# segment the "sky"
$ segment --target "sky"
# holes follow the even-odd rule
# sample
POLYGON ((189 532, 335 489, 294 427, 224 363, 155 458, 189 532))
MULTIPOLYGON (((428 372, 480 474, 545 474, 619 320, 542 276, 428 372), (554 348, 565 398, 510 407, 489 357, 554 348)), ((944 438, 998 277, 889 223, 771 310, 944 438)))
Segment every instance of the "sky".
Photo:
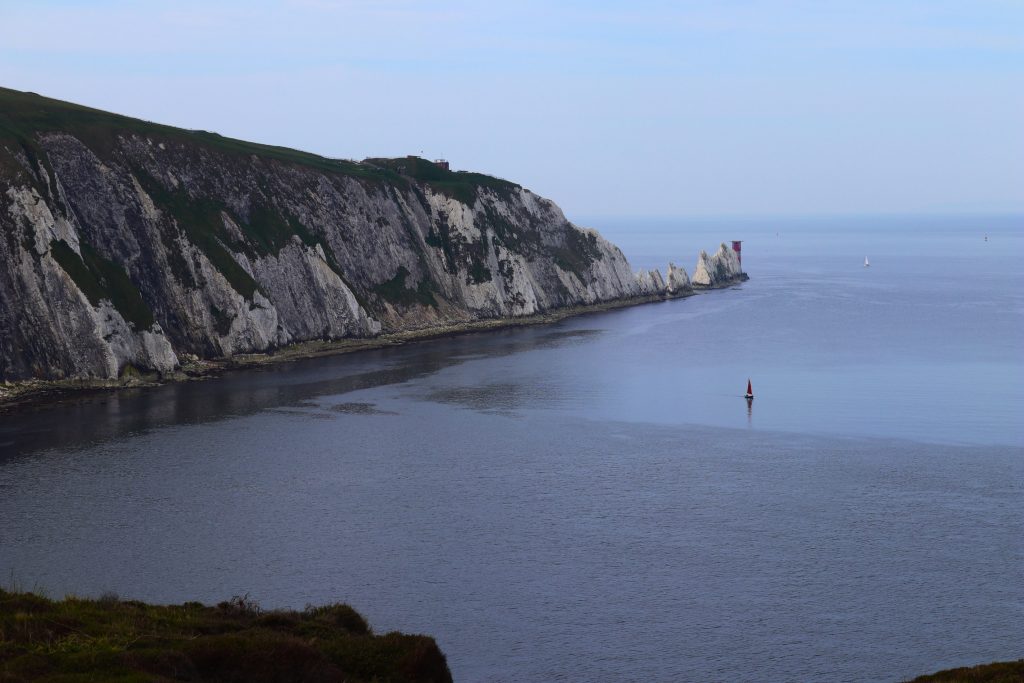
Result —
POLYGON ((485 172, 518 182, 560 204, 569 216, 613 217, 884 213, 1024 212, 1024 0, 875 0, 565 1, 472 2, 459 0, 176 0, 172 2, 109 0, 0 0, 0 84, 153 121, 345 158, 415 154, 450 159, 453 168, 485 172))

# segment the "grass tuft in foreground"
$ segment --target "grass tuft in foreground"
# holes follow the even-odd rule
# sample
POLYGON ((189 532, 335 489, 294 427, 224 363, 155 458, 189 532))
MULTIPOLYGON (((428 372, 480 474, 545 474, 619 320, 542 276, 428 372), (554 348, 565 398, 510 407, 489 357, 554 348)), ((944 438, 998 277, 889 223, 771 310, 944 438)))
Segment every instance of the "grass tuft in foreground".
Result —
POLYGON ((56 602, 32 593, 0 591, 0 683, 46 681, 55 683, 171 681, 322 682, 348 681, 413 682, 452 681, 445 657, 431 637, 394 632, 375 636, 363 617, 345 603, 307 608, 303 611, 265 611, 245 596, 210 607, 194 602, 171 607, 121 600, 109 593, 96 600, 69 597, 56 602))

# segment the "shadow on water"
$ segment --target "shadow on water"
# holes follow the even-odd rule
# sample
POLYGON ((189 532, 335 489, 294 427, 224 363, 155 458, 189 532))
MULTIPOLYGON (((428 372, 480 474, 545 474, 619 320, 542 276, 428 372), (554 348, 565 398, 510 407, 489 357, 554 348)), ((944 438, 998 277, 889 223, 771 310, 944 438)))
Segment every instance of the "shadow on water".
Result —
POLYGON ((499 412, 503 413, 529 407, 549 407, 555 405, 558 401, 555 391, 547 383, 540 382, 529 385, 517 382, 502 382, 475 386, 449 387, 432 391, 423 396, 425 400, 459 406, 485 412, 499 412))
POLYGON ((375 404, 362 402, 348 402, 330 406, 326 409, 332 412, 343 414, 370 415, 397 415, 398 413, 394 411, 384 410, 378 409, 375 404))
MULTIPOLYGON (((427 341, 404 347, 298 361, 233 372, 209 380, 85 395, 0 416, 0 461, 49 449, 81 448, 162 427, 205 423, 286 407, 308 407, 308 400, 323 396, 340 395, 364 389, 407 382, 474 359, 493 358, 577 343, 604 331, 595 329, 520 328, 427 341)), ((357 414, 382 414, 363 404, 343 403, 331 409, 336 413, 357 414)))

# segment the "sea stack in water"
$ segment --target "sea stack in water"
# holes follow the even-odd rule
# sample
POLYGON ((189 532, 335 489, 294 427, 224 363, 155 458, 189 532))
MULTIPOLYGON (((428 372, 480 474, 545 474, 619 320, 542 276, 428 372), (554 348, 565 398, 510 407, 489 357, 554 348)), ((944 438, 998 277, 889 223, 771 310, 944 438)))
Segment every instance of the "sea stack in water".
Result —
POLYGON ((710 256, 705 251, 701 251, 698 260, 691 282, 695 289, 704 289, 721 286, 725 284, 748 279, 742 271, 737 253, 722 243, 714 255, 710 256))
POLYGON ((666 285, 666 292, 670 295, 675 295, 692 290, 691 282, 684 268, 678 267, 671 261, 668 266, 666 285))

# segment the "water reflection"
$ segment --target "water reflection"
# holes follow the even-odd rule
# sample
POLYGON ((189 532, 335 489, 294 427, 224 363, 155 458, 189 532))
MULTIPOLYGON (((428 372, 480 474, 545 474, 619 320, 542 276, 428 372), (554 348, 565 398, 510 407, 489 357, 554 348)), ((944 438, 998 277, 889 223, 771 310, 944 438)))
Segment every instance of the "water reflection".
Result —
MULTIPOLYGON (((108 393, 75 396, 57 403, 0 416, 0 461, 51 448, 79 448, 169 425, 204 423, 284 407, 300 408, 316 397, 344 394, 368 388, 411 381, 470 360, 499 357, 582 342, 604 332, 600 329, 561 329, 548 327, 516 329, 441 339, 398 348, 369 351, 356 354, 306 360, 225 374, 220 378, 108 393)), ((370 409, 344 403, 329 409, 335 412, 371 414, 370 409)), ((446 400, 488 403, 486 386, 479 397, 451 395, 446 400)), ((515 407, 538 398, 533 394, 510 399, 506 407, 515 407)), ((502 408, 498 395, 509 390, 495 387, 489 403, 502 408)))

